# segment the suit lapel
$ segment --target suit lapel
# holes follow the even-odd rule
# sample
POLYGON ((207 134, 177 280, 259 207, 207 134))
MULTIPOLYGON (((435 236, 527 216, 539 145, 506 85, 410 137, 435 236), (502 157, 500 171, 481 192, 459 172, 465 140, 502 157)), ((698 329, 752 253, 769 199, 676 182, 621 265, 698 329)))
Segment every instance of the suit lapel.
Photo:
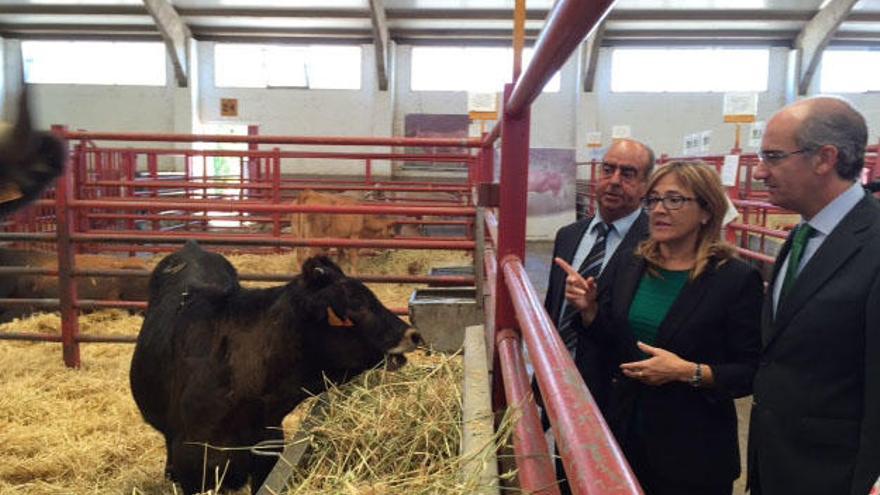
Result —
MULTIPOLYGON (((589 226, 592 223, 593 217, 583 219, 581 224, 577 225, 573 232, 573 236, 560 251, 560 254, 563 259, 570 264, 572 263, 574 256, 581 241, 589 226)), ((575 267, 576 270, 579 267, 575 267)))
POLYGON ((641 359, 636 343, 635 336, 628 322, 628 314, 640 281, 646 269, 644 258, 633 256, 626 260, 622 260, 620 268, 623 272, 615 279, 612 289, 612 306, 615 320, 621 323, 619 334, 621 340, 619 352, 623 362, 641 359))
POLYGON ((841 221, 825 240, 797 277, 787 297, 778 304, 775 320, 765 345, 769 345, 788 325, 791 319, 844 263, 861 249, 864 241, 861 234, 872 224, 874 212, 868 210, 868 198, 859 202, 841 221))
POLYGON ((613 280, 618 266, 622 265, 627 260, 634 257, 634 252, 637 245, 647 236, 648 226, 647 215, 642 211, 633 223, 626 235, 620 243, 604 268, 597 281, 600 287, 610 284, 613 280))
MULTIPOLYGON (((554 323, 557 323, 560 316, 560 312, 564 301, 564 289, 566 276, 563 270, 551 259, 550 278, 547 290, 552 299, 549 299, 551 306, 549 313, 554 323)), ((581 240, 588 227, 592 221, 592 217, 587 217, 574 225, 572 229, 564 239, 560 239, 558 250, 555 255, 561 258, 570 264, 572 263, 574 255, 581 240)))
POLYGON ((686 283, 658 329, 657 338, 654 345, 665 349, 669 349, 669 344, 684 326, 688 318, 694 314, 694 308, 698 306, 707 292, 715 273, 715 268, 708 266, 706 271, 697 279, 686 283))

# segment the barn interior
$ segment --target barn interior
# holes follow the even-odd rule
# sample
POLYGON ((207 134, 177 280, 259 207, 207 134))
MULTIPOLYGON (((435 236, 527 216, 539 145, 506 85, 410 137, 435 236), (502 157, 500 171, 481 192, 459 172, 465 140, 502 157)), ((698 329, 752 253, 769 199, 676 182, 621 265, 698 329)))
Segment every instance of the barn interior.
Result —
MULTIPOLYGON (((808 96, 831 93, 846 98, 866 116, 870 136, 863 182, 880 179, 880 0, 516 0, 5 0, 0 7, 0 107, 4 121, 14 121, 25 85, 36 128, 50 129, 68 145, 68 170, 38 202, 1 220, 0 301, 0 444, 0 493, 179 493, 162 475, 163 439, 140 418, 128 388, 128 366, 146 306, 146 279, 159 259, 191 238, 231 259, 247 287, 263 287, 291 281, 308 255, 326 252, 352 276, 363 280, 387 307, 401 316, 417 311, 463 329, 472 322, 421 306, 420 294, 471 286, 487 342, 497 342, 502 320, 522 333, 511 340, 533 355, 557 356, 519 316, 519 302, 496 314, 497 284, 515 285, 517 265, 503 264, 499 252, 517 256, 525 276, 522 301, 543 301, 557 229, 593 211, 597 161, 615 138, 632 137, 651 144, 661 164, 678 157, 698 157, 717 167, 742 216, 727 233, 742 255, 766 274, 796 215, 768 207, 762 185, 751 177, 766 120, 786 103, 808 96), (513 82, 530 87, 528 120, 509 135, 503 130, 505 85, 513 82), (306 190, 325 197, 309 204, 306 190), (524 146, 504 152, 505 140, 524 146)), ((363 382, 422 381, 421 395, 440 388, 446 401, 434 411, 461 419, 461 358, 439 353, 411 359, 412 374, 363 382)), ((441 462, 423 485, 393 479, 347 480, 343 471, 329 473, 347 483, 325 484, 322 493, 472 493, 444 477, 461 475, 441 462)), ((518 461, 521 433, 506 422, 494 440, 513 452, 490 491, 525 489, 546 478, 532 478, 518 461)), ((523 367, 521 352, 495 348, 497 370, 523 367)), ((746 445, 748 399, 738 402, 741 444, 746 445)), ((302 492, 318 476, 299 473, 302 492)), ((432 446, 462 434, 445 430, 432 446)), ((291 432, 308 411, 291 415, 291 432)), ((447 297, 447 305, 464 304, 457 295, 447 297)), ((734 493, 745 493, 741 476, 734 493)))

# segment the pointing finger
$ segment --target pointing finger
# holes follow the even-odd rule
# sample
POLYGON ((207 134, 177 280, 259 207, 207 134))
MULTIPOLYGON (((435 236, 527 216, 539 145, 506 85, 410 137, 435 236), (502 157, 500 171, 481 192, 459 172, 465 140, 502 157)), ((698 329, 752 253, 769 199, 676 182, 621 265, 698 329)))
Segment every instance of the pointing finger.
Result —
POLYGON ((578 277, 579 279, 583 277, 568 263, 564 260, 558 257, 554 258, 554 262, 561 268, 570 276, 578 277))

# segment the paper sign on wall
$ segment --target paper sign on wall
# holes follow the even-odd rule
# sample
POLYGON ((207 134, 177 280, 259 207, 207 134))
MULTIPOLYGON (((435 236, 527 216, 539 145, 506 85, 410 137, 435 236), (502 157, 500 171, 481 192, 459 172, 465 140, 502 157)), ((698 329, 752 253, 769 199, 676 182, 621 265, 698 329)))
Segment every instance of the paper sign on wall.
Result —
POLYGON ((629 125, 616 125, 612 127, 612 139, 626 139, 631 137, 631 129, 629 125))
POLYGON ((737 183, 737 174, 739 163, 739 155, 725 155, 723 165, 721 171, 721 179, 722 185, 728 187, 735 186, 737 183))
POLYGON ((712 131, 704 131, 699 134, 699 152, 704 154, 709 153, 711 142, 712 131))
POLYGON ((760 148, 766 124, 764 121, 763 121, 753 123, 750 130, 749 145, 754 148, 760 148))
POLYGON ((724 122, 731 123, 747 123, 754 122, 757 114, 758 94, 751 92, 735 92, 733 93, 725 93, 723 103, 723 110, 724 122))
POLYGON ((469 112, 497 112, 497 97, 495 92, 468 92, 468 105, 467 107, 469 112))

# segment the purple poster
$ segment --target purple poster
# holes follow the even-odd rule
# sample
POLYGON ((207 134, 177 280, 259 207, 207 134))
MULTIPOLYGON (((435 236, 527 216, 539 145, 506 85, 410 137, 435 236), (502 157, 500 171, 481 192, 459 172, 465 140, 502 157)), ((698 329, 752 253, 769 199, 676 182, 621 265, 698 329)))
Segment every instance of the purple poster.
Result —
MULTIPOLYGON (((405 137, 433 138, 468 138, 469 118, 467 114, 407 114, 404 119, 405 137)), ((464 152, 461 148, 447 147, 408 148, 407 153, 426 154, 455 154, 464 152)), ((444 166, 452 165, 461 169, 465 164, 444 164, 444 166)), ((407 164, 408 169, 415 164, 407 164)), ((425 162, 422 166, 428 165, 425 162)))

